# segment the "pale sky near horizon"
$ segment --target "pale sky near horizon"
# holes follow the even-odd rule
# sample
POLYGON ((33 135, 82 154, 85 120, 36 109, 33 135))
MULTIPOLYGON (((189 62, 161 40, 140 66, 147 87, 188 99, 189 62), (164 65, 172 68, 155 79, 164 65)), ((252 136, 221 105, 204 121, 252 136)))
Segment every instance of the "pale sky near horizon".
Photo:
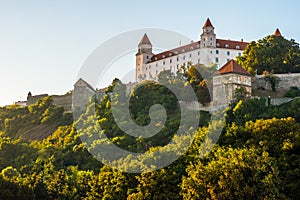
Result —
MULTIPOLYGON (((299 24, 300 18, 300 2, 295 0, 263 1, 228 1, 198 1, 172 1, 168 0, 162 1, 155 0, 151 1, 136 1, 130 0, 126 1, 66 0, 34 0, 18 1, 14 0, 0 1, 0 106, 7 105, 19 100, 26 100, 27 93, 31 91, 33 95, 45 93, 52 94, 63 94, 72 89, 82 65, 93 50, 113 36, 136 29, 151 27, 172 30, 185 35, 194 40, 198 40, 205 20, 209 17, 214 27, 218 38, 249 41, 257 40, 273 33, 277 26, 286 39, 293 39, 300 43, 300 28, 299 24)), ((114 65, 123 69, 108 72, 107 79, 99 87, 107 85, 115 77, 122 76, 122 72, 133 69, 135 64, 133 53, 128 56, 120 59, 114 65)))

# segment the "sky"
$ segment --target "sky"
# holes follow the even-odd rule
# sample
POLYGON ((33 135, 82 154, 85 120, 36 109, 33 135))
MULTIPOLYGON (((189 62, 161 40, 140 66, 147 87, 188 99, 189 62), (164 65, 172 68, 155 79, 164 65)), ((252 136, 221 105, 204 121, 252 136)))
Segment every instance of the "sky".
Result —
MULTIPOLYGON (((239 0, 215 1, 202 1, 198 0, 190 1, 171 1, 167 0, 161 1, 156 0, 148 1, 135 0, 121 1, 112 0, 108 1, 94 0, 35 0, 17 1, 13 0, 5 1, 0 0, 0 106, 11 104, 16 101, 25 100, 29 91, 34 95, 41 94, 63 94, 73 89, 73 85, 78 78, 78 74, 82 66, 89 56, 97 47, 118 34, 142 28, 154 28, 172 30, 187 36, 196 41, 201 33, 204 22, 209 17, 215 28, 217 38, 250 41, 257 40, 273 33, 278 27, 286 39, 292 38, 300 43, 300 28, 299 24, 300 18, 300 1, 295 0, 261 1, 243 1, 239 0)), ((134 52, 131 52, 114 62, 114 69, 107 72, 103 81, 99 83, 98 88, 107 86, 115 77, 121 78, 126 71, 134 70, 135 64, 134 52)))

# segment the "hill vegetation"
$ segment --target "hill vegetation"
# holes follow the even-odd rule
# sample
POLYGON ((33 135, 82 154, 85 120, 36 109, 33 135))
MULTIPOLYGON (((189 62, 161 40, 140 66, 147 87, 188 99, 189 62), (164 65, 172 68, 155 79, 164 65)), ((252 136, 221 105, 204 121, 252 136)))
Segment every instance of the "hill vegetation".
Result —
MULTIPOLYGON (((201 112, 201 119, 198 130, 192 130, 196 135, 192 144, 184 155, 167 167, 151 172, 138 174, 126 173, 107 167, 95 159, 86 149, 79 136, 83 137, 93 133, 94 128, 86 121, 90 115, 91 109, 95 109, 102 131, 97 134, 106 134, 112 142, 122 148, 132 152, 161 151, 160 147, 168 144, 179 127, 180 119, 180 112, 175 95, 167 89, 157 84, 147 84, 143 82, 130 98, 131 116, 138 125, 146 125, 150 120, 148 112, 151 105, 159 103, 166 108, 167 116, 165 127, 155 136, 148 138, 137 138, 127 135, 116 125, 111 110, 112 97, 110 93, 118 83, 121 89, 123 84, 116 80, 107 90, 103 98, 90 102, 85 113, 82 114, 76 122, 72 122, 71 114, 63 113, 62 109, 53 105, 51 98, 47 97, 28 107, 20 107, 14 106, 0 109, 0 199, 297 199, 300 195, 300 115, 300 100, 296 99, 280 106, 266 106, 265 99, 246 99, 233 103, 226 112, 226 119, 221 136, 211 152, 204 157, 199 150, 203 142, 210 146, 210 141, 203 141, 209 129, 214 124, 209 123, 210 117, 209 113, 201 112), (79 123, 84 123, 80 130, 76 130, 79 123), (145 91, 152 92, 150 97, 145 91)), ((117 97, 123 95, 121 90, 114 95, 117 97)), ((119 103, 123 101, 113 101, 119 103)), ((179 141, 184 139, 179 137, 179 141)))

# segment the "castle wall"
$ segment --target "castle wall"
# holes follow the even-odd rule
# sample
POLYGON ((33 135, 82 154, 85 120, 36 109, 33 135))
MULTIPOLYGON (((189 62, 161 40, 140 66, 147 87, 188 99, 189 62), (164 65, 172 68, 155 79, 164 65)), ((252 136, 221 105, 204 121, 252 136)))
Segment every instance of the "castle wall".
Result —
POLYGON ((61 95, 54 95, 52 96, 54 105, 64 107, 64 110, 67 111, 71 111, 72 107, 72 93, 67 93, 69 94, 61 95))
POLYGON ((49 95, 47 94, 40 94, 42 95, 27 96, 27 101, 26 105, 28 106, 34 104, 35 104, 38 99, 41 99, 49 95))
MULTIPOLYGON (((298 86, 296 87, 300 88, 300 73, 293 73, 289 74, 276 74, 274 75, 280 78, 280 81, 276 90, 289 90, 291 86, 298 86)), ((252 88, 255 89, 263 88, 266 90, 271 90, 271 85, 263 79, 266 77, 262 75, 258 75, 252 78, 252 88)))

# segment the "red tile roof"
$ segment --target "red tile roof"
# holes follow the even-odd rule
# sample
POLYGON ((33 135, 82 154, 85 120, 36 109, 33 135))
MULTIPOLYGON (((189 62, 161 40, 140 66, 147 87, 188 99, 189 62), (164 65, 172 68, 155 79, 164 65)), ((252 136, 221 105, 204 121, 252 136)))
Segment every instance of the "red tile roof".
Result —
POLYGON ((200 41, 196 41, 198 42, 189 43, 191 44, 186 45, 173 49, 162 52, 158 54, 153 55, 150 60, 149 62, 153 62, 159 60, 179 54, 195 50, 200 48, 200 41))
POLYGON ((250 76, 252 75, 243 68, 236 62, 233 59, 229 61, 218 70, 216 74, 222 74, 220 75, 224 74, 233 73, 245 75, 250 76))
POLYGON ((139 41, 139 45, 144 44, 148 44, 152 45, 146 33, 145 33, 140 42, 139 41))
MULTIPOLYGON (((200 48, 200 41, 197 41, 174 49, 165 51, 158 54, 153 55, 149 61, 148 63, 149 63, 164 59, 164 58, 171 57, 175 55, 184 53, 195 50, 200 48)), ((224 48, 231 49, 244 50, 248 43, 246 42, 238 41, 224 40, 220 39, 216 39, 217 46, 215 47, 218 48, 224 48)))
POLYGON ((273 34, 273 36, 282 36, 281 33, 278 28, 277 28, 273 34))
POLYGON ((203 29, 207 27, 213 27, 213 26, 209 18, 208 17, 203 27, 203 29))
POLYGON ((247 42, 239 41, 226 40, 220 39, 216 39, 216 47, 218 48, 222 48, 235 49, 244 50, 248 44, 247 42))

